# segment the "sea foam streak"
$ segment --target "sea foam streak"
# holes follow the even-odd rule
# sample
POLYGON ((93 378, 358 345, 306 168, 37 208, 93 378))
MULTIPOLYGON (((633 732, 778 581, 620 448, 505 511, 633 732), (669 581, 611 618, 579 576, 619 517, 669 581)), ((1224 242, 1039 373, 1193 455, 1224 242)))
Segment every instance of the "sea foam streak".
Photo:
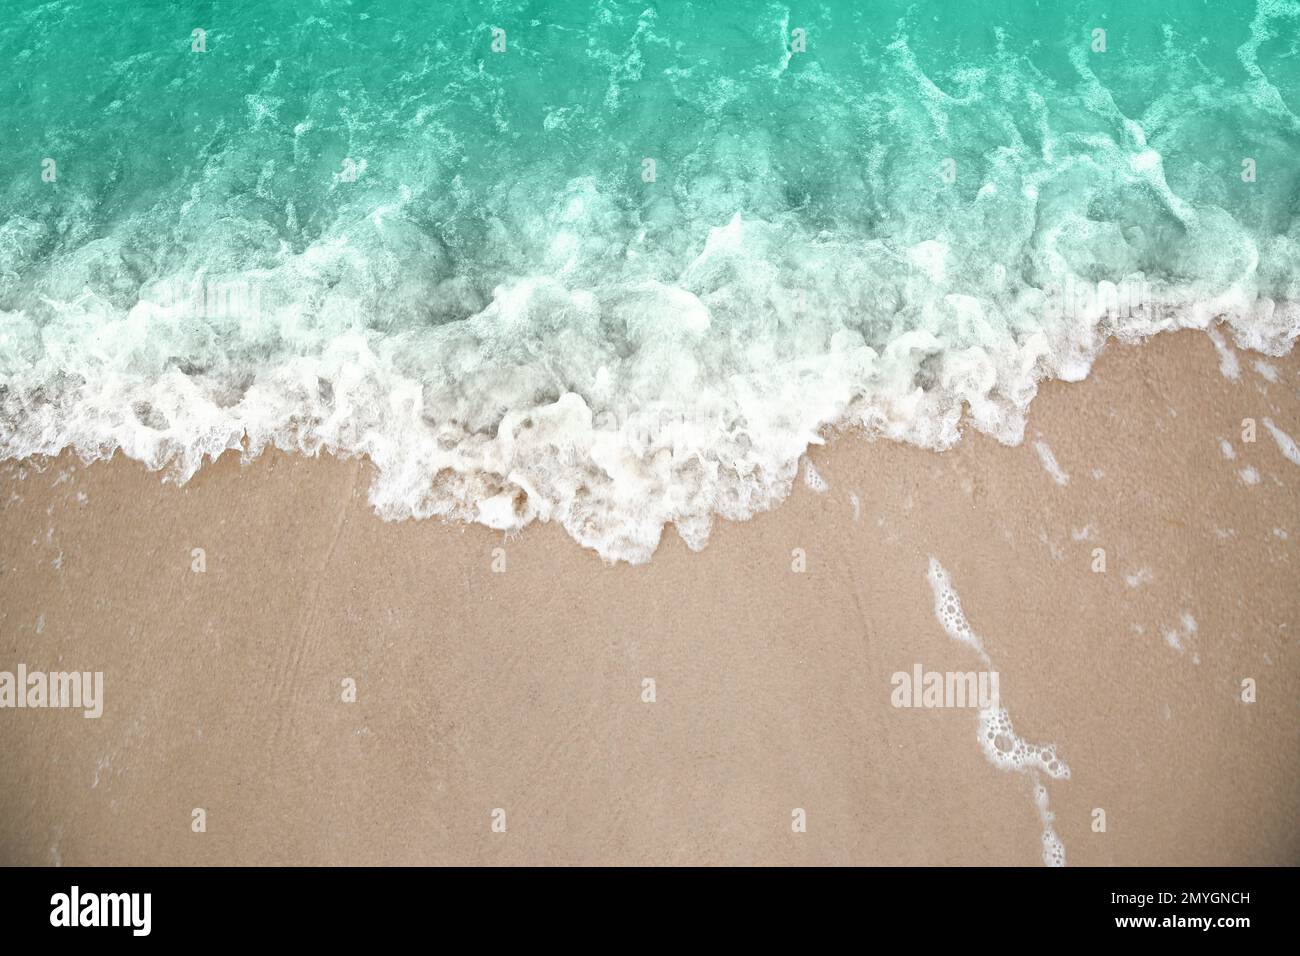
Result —
MULTIPOLYGON (((1008 712, 998 700, 979 711, 977 738, 988 760, 1000 769, 1028 774, 1033 782, 1035 803, 1043 830, 1041 836, 1043 861, 1046 866, 1065 866, 1066 859, 1065 848, 1054 828, 1055 815, 1051 812, 1048 792, 1039 775, 1043 773, 1053 779, 1070 779, 1069 766, 1056 755, 1055 745, 1034 745, 1016 735, 1008 712)), ((934 614, 949 638, 976 652, 986 667, 993 669, 993 664, 981 639, 971 626, 963 610, 959 596, 946 569, 932 556, 929 561, 928 578, 934 597, 934 614)))
POLYGON ((80 2, 65 2, 102 38, 72 58, 54 29, 32 13, 4 26, 0 46, 30 72, 67 77, 68 91, 45 103, 12 89, 18 148, 60 153, 57 182, 24 173, 0 199, 0 456, 125 454, 184 480, 222 450, 268 448, 368 456, 377 468, 370 499, 384 518, 447 516, 512 531, 534 520, 556 521, 608 560, 648 561, 667 523, 699 549, 716 515, 741 520, 789 495, 802 453, 838 425, 942 450, 957 441, 963 421, 1008 443, 1018 442, 1039 381, 1083 378, 1104 341, 1222 322, 1240 347, 1284 354, 1300 330, 1300 221, 1295 216, 1296 80, 1264 52, 1271 38, 1300 24, 1294 2, 1250 6, 1228 48, 1205 51, 1194 22, 1143 57, 1097 59, 1067 18, 1047 60, 1020 51, 1024 22, 980 27, 990 44, 953 63, 946 29, 889 8, 867 23, 846 4, 830 4, 808 54, 789 55, 785 20, 684 4, 670 14, 610 3, 596 19, 566 11, 492 55, 489 27, 412 4, 435 40, 395 42, 392 27, 336 9, 338 22, 300 30, 278 11, 244 24, 238 55, 215 34, 205 55, 171 48, 191 25, 80 2), (1244 182, 1236 142, 1207 158, 1206 145, 1248 128, 1260 179, 1244 182), (73 114, 109 74, 121 79, 91 116, 73 114), (738 32, 722 56, 704 22, 738 32), (125 130, 153 146, 127 156, 116 146, 125 130))

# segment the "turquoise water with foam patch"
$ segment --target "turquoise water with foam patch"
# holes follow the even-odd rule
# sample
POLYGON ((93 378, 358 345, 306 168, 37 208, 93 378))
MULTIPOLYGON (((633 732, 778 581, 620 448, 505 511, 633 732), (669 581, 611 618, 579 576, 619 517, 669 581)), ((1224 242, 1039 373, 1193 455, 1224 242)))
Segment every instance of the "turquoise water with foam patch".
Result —
POLYGON ((741 519, 784 498, 806 446, 837 424, 943 449, 968 425, 1017 442, 1039 380, 1083 377, 1103 341, 1225 321, 1240 345, 1276 353, 1292 347, 1300 320, 1300 4, 1293 2, 698 3, 119 2, 12 3, 0 25, 0 110, 0 455, 19 458, 73 447, 88 458, 119 450, 184 479, 222 449, 267 447, 368 455, 379 468, 371 499, 384 517, 447 515, 505 528, 552 519, 609 559, 647 560, 667 523, 702 547, 715 514, 741 519))

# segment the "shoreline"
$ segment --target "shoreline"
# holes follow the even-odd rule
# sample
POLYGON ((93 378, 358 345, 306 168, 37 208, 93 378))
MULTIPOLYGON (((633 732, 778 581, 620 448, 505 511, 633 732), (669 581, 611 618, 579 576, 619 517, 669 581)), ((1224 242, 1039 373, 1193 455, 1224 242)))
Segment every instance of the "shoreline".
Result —
POLYGON ((1104 349, 1086 381, 1042 383, 1021 446, 1007 447, 969 427, 958 446, 940 453, 839 431, 807 457, 828 487, 819 493, 798 477, 790 498, 742 523, 716 520, 708 546, 695 553, 670 529, 648 565, 606 564, 554 525, 533 524, 512 538, 476 525, 379 520, 366 499, 367 463, 268 451, 245 466, 228 453, 179 488, 120 456, 86 466, 68 453, 46 464, 0 463, 0 668, 103 671, 104 715, 0 709, 0 770, 16 784, 0 796, 0 862, 24 864, 445 863, 918 863, 1042 865, 1042 821, 1031 774, 1000 770, 982 751, 974 709, 892 707, 892 674, 977 671, 981 656, 944 633, 926 572, 933 557, 949 574, 1020 737, 1055 747, 1071 778, 1042 778, 1068 865, 1300 864, 1300 775, 1297 550, 1300 473, 1261 423, 1255 443, 1241 442, 1242 418, 1266 419, 1300 437, 1300 352, 1276 359, 1242 353, 1237 381, 1220 374, 1221 351, 1204 333, 1186 331, 1104 349), (1258 699, 1242 703, 1239 682, 1250 678, 1258 699), (205 810, 206 832, 192 832, 193 809, 205 810), (1254 370, 1257 358, 1278 371, 1274 382, 1254 370), (805 832, 791 830, 794 810, 804 810, 805 832))

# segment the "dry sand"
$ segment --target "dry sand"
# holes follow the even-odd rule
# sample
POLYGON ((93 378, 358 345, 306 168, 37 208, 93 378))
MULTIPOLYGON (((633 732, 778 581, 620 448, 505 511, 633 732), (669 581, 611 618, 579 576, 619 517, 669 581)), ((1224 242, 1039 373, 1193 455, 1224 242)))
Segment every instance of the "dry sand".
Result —
POLYGON ((0 864, 474 863, 1042 864, 1041 829, 1029 775, 999 770, 982 753, 973 709, 895 709, 889 702, 894 671, 978 669, 978 658, 939 627, 925 570, 932 554, 947 568, 999 674, 1002 699, 1023 738, 1056 744, 1073 776, 1045 782, 1069 864, 1300 864, 1300 468, 1284 457, 1262 418, 1300 439, 1300 354, 1269 362, 1279 381, 1271 382, 1242 354, 1239 380, 1229 381, 1207 336, 1180 332, 1137 348, 1112 346, 1084 384, 1047 384, 1033 407, 1025 444, 1009 449, 975 433, 943 455, 845 434, 811 455, 830 490, 818 494, 800 483, 783 507, 742 524, 721 524, 703 553, 691 553, 671 531, 648 567, 605 566, 554 526, 535 526, 511 541, 478 526, 379 521, 367 505, 368 464, 270 453, 244 467, 230 454, 180 488, 123 459, 86 466, 74 458, 0 465, 0 669, 104 671, 105 711, 97 721, 68 710, 0 710, 0 864), (1056 483, 1034 448, 1041 437, 1069 481, 1056 483), (1256 443, 1240 440, 1246 417, 1260 422, 1256 443), (1257 682, 1257 702, 1241 701, 1242 679, 1257 682), (806 810, 807 832, 792 832, 792 809, 806 810), (206 832, 192 832, 192 809, 206 810, 206 832), (356 703, 341 700, 344 678, 356 680, 356 703), (206 572, 192 571, 193 548, 206 550, 206 572), (794 548, 806 551, 807 571, 791 571, 794 548), (505 809, 506 832, 492 832, 493 809, 505 809), (1106 549, 1107 572, 1091 571, 1097 547, 1106 549), (1093 832, 1093 808, 1105 809, 1106 832, 1093 832), (642 702, 645 677, 655 679, 656 702, 642 702), (492 571, 495 548, 505 550, 505 572, 492 571))

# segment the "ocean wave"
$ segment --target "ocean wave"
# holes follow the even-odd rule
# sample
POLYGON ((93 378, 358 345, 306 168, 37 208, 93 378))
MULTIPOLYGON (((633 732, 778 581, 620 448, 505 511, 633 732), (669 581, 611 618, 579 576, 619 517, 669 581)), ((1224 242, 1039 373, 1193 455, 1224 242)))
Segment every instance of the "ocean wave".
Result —
MULTIPOLYGON (((979 23, 980 42, 944 60, 942 37, 904 15, 875 24, 834 3, 808 25, 808 51, 792 54, 790 15, 762 5, 749 17, 682 4, 651 11, 605 2, 596 18, 529 26, 509 4, 496 5, 507 52, 490 53, 494 25, 451 9, 423 39, 324 3, 336 19, 213 29, 207 52, 191 54, 184 22, 169 48, 138 49, 140 24, 106 25, 95 117, 53 119, 28 146, 57 160, 58 178, 17 177, 0 202, 0 456, 124 454, 185 481, 209 458, 231 449, 365 455, 377 467, 370 500, 385 519, 441 516, 513 531, 535 520, 556 521, 608 560, 647 561, 670 523, 693 549, 705 545, 714 517, 742 520, 788 496, 804 451, 841 427, 943 450, 968 426, 1015 444, 1040 381, 1082 379, 1105 342, 1224 323, 1240 347, 1281 355, 1300 333, 1300 189, 1297 81, 1279 44, 1300 20, 1296 3, 1261 2, 1224 50, 1174 28, 1110 61, 1091 49, 1087 21, 1070 24, 1046 55, 1014 42, 1023 21, 979 23), (123 130, 140 139, 141 156, 116 144, 123 130), (210 90, 203 71, 222 71, 228 85, 210 90), (729 60, 708 44, 733 33, 729 60)), ((61 64, 53 38, 15 58, 40 74, 61 64)), ((27 90, 13 95, 22 130, 51 109, 27 90)), ((7 53, 36 28, 20 16, 0 36, 7 53)))

